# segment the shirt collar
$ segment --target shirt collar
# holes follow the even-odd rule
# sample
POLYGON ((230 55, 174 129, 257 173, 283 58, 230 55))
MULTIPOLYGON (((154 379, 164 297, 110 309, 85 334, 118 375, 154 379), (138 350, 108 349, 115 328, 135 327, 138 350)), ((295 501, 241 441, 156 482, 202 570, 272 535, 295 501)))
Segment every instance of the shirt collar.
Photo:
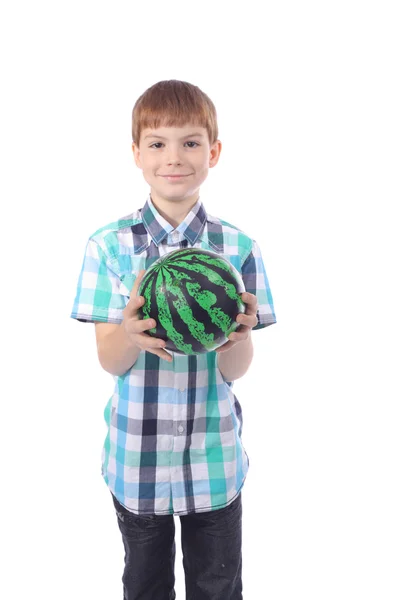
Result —
MULTIPOLYGON (((150 194, 142 210, 141 216, 146 229, 157 246, 159 245, 170 232, 174 230, 174 227, 160 215, 153 203, 150 194)), ((176 229, 179 232, 187 239, 192 247, 202 232, 207 219, 207 214, 199 198, 189 213, 176 229)))

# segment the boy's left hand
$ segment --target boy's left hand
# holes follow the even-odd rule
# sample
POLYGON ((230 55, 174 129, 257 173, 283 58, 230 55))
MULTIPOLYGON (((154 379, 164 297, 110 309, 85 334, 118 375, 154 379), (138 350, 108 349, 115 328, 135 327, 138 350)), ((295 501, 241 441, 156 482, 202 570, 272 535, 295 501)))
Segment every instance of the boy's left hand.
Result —
POLYGON ((224 352, 231 349, 236 344, 245 340, 249 337, 251 329, 258 323, 257 316, 258 305, 256 295, 246 292, 240 295, 242 300, 245 303, 246 307, 245 313, 242 313, 237 316, 236 321, 241 324, 236 331, 230 334, 227 340, 230 340, 215 350, 218 353, 224 352))

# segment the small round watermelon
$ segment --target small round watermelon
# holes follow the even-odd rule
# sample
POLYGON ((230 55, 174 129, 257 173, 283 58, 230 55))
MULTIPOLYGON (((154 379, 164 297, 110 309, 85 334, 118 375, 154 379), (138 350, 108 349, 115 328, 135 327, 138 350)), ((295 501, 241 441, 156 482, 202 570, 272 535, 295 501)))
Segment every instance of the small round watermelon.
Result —
POLYGON ((239 325, 236 321, 238 314, 245 312, 245 306, 240 295, 246 290, 239 273, 228 260, 211 251, 195 248, 186 248, 170 252, 157 260, 146 270, 137 294, 144 297, 144 303, 138 313, 142 319, 153 318, 156 322, 156 327, 145 332, 150 335, 166 341, 166 349, 185 355, 200 354, 214 350, 226 342, 229 334, 236 330, 239 325))

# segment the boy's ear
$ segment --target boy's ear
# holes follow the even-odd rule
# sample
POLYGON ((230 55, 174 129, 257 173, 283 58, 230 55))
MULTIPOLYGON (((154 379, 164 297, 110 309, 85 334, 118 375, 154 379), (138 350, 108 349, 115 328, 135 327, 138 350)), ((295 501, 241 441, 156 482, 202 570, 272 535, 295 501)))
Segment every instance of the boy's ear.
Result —
POLYGON ((134 157, 135 162, 138 167, 141 168, 140 153, 139 149, 135 142, 132 142, 132 149, 134 157))
POLYGON ((210 152, 210 156, 209 167, 211 168, 215 166, 218 162, 220 155, 222 147, 222 144, 220 140, 217 140, 211 147, 210 152))

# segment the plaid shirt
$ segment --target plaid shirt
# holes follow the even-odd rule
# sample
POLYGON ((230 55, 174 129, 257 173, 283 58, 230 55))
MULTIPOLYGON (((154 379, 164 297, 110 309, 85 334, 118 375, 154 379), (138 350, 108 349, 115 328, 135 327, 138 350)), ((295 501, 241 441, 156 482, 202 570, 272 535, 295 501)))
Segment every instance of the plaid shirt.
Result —
MULTIPOLYGON (((220 509, 234 501, 243 486, 249 466, 249 460, 241 441, 242 427, 242 413, 240 404, 232 390, 232 382, 226 381, 218 367, 216 352, 187 356, 171 352, 174 361, 170 363, 149 352, 141 351, 134 365, 123 376, 114 376, 115 386, 104 412, 107 432, 102 452, 102 475, 111 492, 128 510, 138 515, 163 514, 183 515, 220 509)), ((270 290, 258 244, 235 227, 206 213, 200 199, 176 230, 156 210, 149 196, 143 208, 98 230, 88 240, 71 317, 86 322, 120 323, 138 271, 148 268, 157 258, 173 250, 187 246, 207 249, 220 254, 230 261, 241 275, 247 291, 258 296, 258 323, 253 329, 260 329, 276 322, 270 290)))

